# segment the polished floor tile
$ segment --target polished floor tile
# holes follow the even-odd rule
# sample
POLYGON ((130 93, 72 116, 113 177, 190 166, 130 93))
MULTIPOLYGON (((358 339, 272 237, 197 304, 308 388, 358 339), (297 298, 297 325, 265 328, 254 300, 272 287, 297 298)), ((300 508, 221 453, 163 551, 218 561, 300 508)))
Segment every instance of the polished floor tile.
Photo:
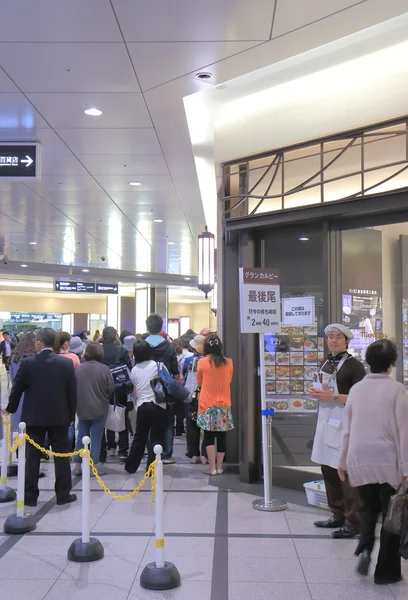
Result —
MULTIPOLYGON (((393 600, 393 595, 388 587, 375 586, 372 579, 361 580, 353 584, 348 583, 345 576, 344 581, 340 584, 335 583, 331 584, 309 584, 309 589, 311 594, 312 600, 349 600, 353 599, 364 600, 393 600)), ((400 598, 406 599, 408 596, 406 595, 400 598)))
POLYGON ((229 587, 229 595, 228 600, 311 600, 310 593, 308 587, 305 583, 272 583, 274 584, 257 582, 255 583, 230 582, 229 587))
POLYGON ((305 579, 303 573, 300 563, 298 559, 276 558, 264 558, 261 560, 258 558, 248 558, 243 556, 241 557, 233 557, 229 559, 229 568, 228 575, 229 581, 240 582, 269 582, 273 583, 277 582, 288 583, 305 583, 305 579))
POLYGON ((101 600, 106 598, 108 600, 127 600, 133 582, 130 578, 128 580, 108 578, 102 578, 97 581, 93 580, 80 579, 71 581, 62 580, 58 580, 49 591, 43 600, 101 600))
POLYGON ((39 579, 35 580, 23 579, 19 580, 11 579, 4 579, 2 578, 0 582, 0 600, 20 600, 24 599, 37 600, 43 600, 46 596, 47 593, 55 583, 55 579, 39 579))
POLYGON ((163 592, 146 590, 140 587, 139 576, 132 587, 128 600, 190 600, 194 599, 199 600, 211 600, 211 581, 185 581, 179 588, 172 590, 163 592))

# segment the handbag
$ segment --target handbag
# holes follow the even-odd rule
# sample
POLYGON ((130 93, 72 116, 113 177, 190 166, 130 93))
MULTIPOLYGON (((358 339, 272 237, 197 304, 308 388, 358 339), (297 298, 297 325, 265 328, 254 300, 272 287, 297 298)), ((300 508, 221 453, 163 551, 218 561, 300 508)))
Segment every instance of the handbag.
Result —
POLYGON ((191 401, 189 405, 189 416, 191 420, 192 421, 197 422, 198 404, 199 400, 200 388, 196 388, 191 394, 191 401))
POLYGON ((408 509, 408 481, 404 479, 404 480, 399 487, 396 494, 391 497, 383 527, 389 533, 400 536, 402 532, 403 528, 405 511, 408 509))
MULTIPOLYGON (((189 364, 185 383, 184 387, 188 390, 190 395, 191 400, 191 394, 196 390, 197 386, 197 368, 199 357, 194 357, 190 364, 189 364)), ((187 398, 187 402, 190 400, 187 398)))
POLYGON ((126 426, 125 419, 126 408, 122 405, 115 403, 113 405, 109 405, 109 410, 105 426, 107 429, 119 433, 124 430, 126 426))

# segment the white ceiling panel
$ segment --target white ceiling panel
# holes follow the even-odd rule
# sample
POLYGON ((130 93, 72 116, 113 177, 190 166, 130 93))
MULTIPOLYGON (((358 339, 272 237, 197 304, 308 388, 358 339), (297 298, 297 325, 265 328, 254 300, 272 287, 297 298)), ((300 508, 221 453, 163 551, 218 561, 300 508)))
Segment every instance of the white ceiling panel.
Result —
POLYGON ((64 206, 77 205, 85 207, 90 214, 95 214, 95 206, 110 206, 112 203, 110 199, 106 194, 98 188, 97 189, 83 190, 77 190, 74 195, 68 191, 63 191, 59 189, 55 191, 45 193, 44 197, 53 204, 59 208, 63 208, 64 206))
POLYGON ((197 72, 209 65, 233 55, 239 54, 261 42, 179 42, 175 43, 129 43, 128 47, 143 91, 191 72, 197 72))
POLYGON ((20 93, 4 93, 0 95, 0 133, 2 129, 12 129, 29 131, 35 129, 44 128, 48 128, 49 126, 33 107, 27 99, 20 93))
POLYGON ((3 41, 48 42, 111 42, 120 41, 121 37, 109 0, 51 0, 37 0, 33 1, 21 0, 2 0, 1 5, 0 37, 3 41))
POLYGON ((145 156, 131 155, 87 155, 77 154, 78 158, 89 171, 94 175, 126 175, 129 173, 138 173, 142 175, 159 175, 168 174, 168 170, 164 156, 160 155, 149 155, 145 156))
POLYGON ((40 93, 65 92, 140 92, 129 58, 123 43, 51 43, 0 43, 0 64, 17 85, 23 92, 40 93))
POLYGON ((18 88, 14 85, 12 81, 6 73, 0 68, 0 93, 11 92, 17 92, 18 88))
POLYGON ((147 110, 142 94, 138 93, 77 93, 27 94, 30 100, 53 128, 117 128, 128 127, 137 128, 152 127, 152 123, 147 110), (90 108, 98 108, 103 114, 97 117, 86 115, 84 111, 90 108))
POLYGON ((92 190, 97 189, 98 186, 92 177, 87 174, 85 175, 51 175, 43 176, 40 181, 36 180, 26 182, 27 187, 40 193, 47 191, 71 191, 92 190))
POLYGON ((47 176, 56 176, 87 175, 87 172, 85 168, 77 158, 72 154, 63 154, 63 155, 52 152, 43 152, 43 156, 41 172, 42 177, 47 176))
POLYGON ((125 176, 119 175, 98 175, 96 178, 99 184, 108 192, 127 191, 133 187, 133 192, 136 199, 139 192, 158 191, 163 191, 170 192, 174 191, 174 185, 170 176, 171 175, 147 175, 141 176, 136 174, 134 175, 125 176), (138 181, 143 184, 140 186, 129 186, 130 181, 138 181))
POLYGON ((145 192, 142 191, 135 194, 133 191, 127 191, 111 192, 112 199, 119 205, 134 205, 136 201, 140 205, 154 206, 153 205, 163 206, 164 209, 172 210, 174 205, 179 201, 176 193, 174 190, 170 193, 161 191, 145 192))
POLYGON ((91 129, 87 130, 83 129, 59 129, 57 132, 75 154, 140 154, 144 155, 149 154, 161 154, 161 149, 154 129, 91 129))
POLYGON ((152 2, 136 2, 132 0, 113 0, 113 4, 126 40, 127 41, 208 41, 264 40, 269 38, 274 8, 274 0, 223 0, 208 0, 204 2, 197 0, 158 0, 152 2))
POLYGON ((324 18, 337 12, 355 5, 360 4, 365 0, 329 0, 302 0, 300 3, 299 0, 277 0, 276 12, 272 34, 272 38, 279 36, 324 18))

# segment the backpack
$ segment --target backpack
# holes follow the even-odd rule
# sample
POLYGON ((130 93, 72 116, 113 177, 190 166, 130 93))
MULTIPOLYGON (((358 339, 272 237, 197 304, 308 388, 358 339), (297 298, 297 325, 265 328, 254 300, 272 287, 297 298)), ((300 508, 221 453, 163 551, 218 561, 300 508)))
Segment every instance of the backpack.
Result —
POLYGON ((156 383, 155 386, 161 384, 164 393, 166 397, 172 397, 174 400, 184 402, 184 400, 188 398, 190 392, 176 380, 172 376, 167 369, 163 363, 157 363, 158 375, 159 382, 156 383))
POLYGON ((120 348, 118 348, 116 360, 114 364, 109 365, 112 377, 114 381, 115 387, 115 393, 118 392, 122 394, 129 394, 133 392, 133 384, 130 378, 130 372, 126 364, 120 361, 120 348))
POLYGON ((190 363, 188 367, 185 384, 184 386, 189 392, 189 396, 188 401, 191 401, 192 394, 197 388, 197 369, 199 357, 194 357, 190 363))

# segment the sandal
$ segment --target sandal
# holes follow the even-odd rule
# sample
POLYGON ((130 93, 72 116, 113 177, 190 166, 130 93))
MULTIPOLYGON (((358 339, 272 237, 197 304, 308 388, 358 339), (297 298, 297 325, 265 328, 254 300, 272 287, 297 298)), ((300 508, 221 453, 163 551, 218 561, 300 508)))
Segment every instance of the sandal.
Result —
POLYGON ((217 474, 219 475, 223 474, 223 469, 217 469, 217 474))
POLYGON ((195 456, 194 455, 191 459, 191 463, 194 464, 195 464, 199 463, 199 459, 200 461, 199 457, 195 456))
POLYGON ((208 461, 206 457, 205 456, 201 456, 200 459, 202 464, 205 465, 209 462, 208 461))
POLYGON ((204 473, 208 475, 215 476, 218 474, 217 470, 206 469, 205 468, 204 473))

